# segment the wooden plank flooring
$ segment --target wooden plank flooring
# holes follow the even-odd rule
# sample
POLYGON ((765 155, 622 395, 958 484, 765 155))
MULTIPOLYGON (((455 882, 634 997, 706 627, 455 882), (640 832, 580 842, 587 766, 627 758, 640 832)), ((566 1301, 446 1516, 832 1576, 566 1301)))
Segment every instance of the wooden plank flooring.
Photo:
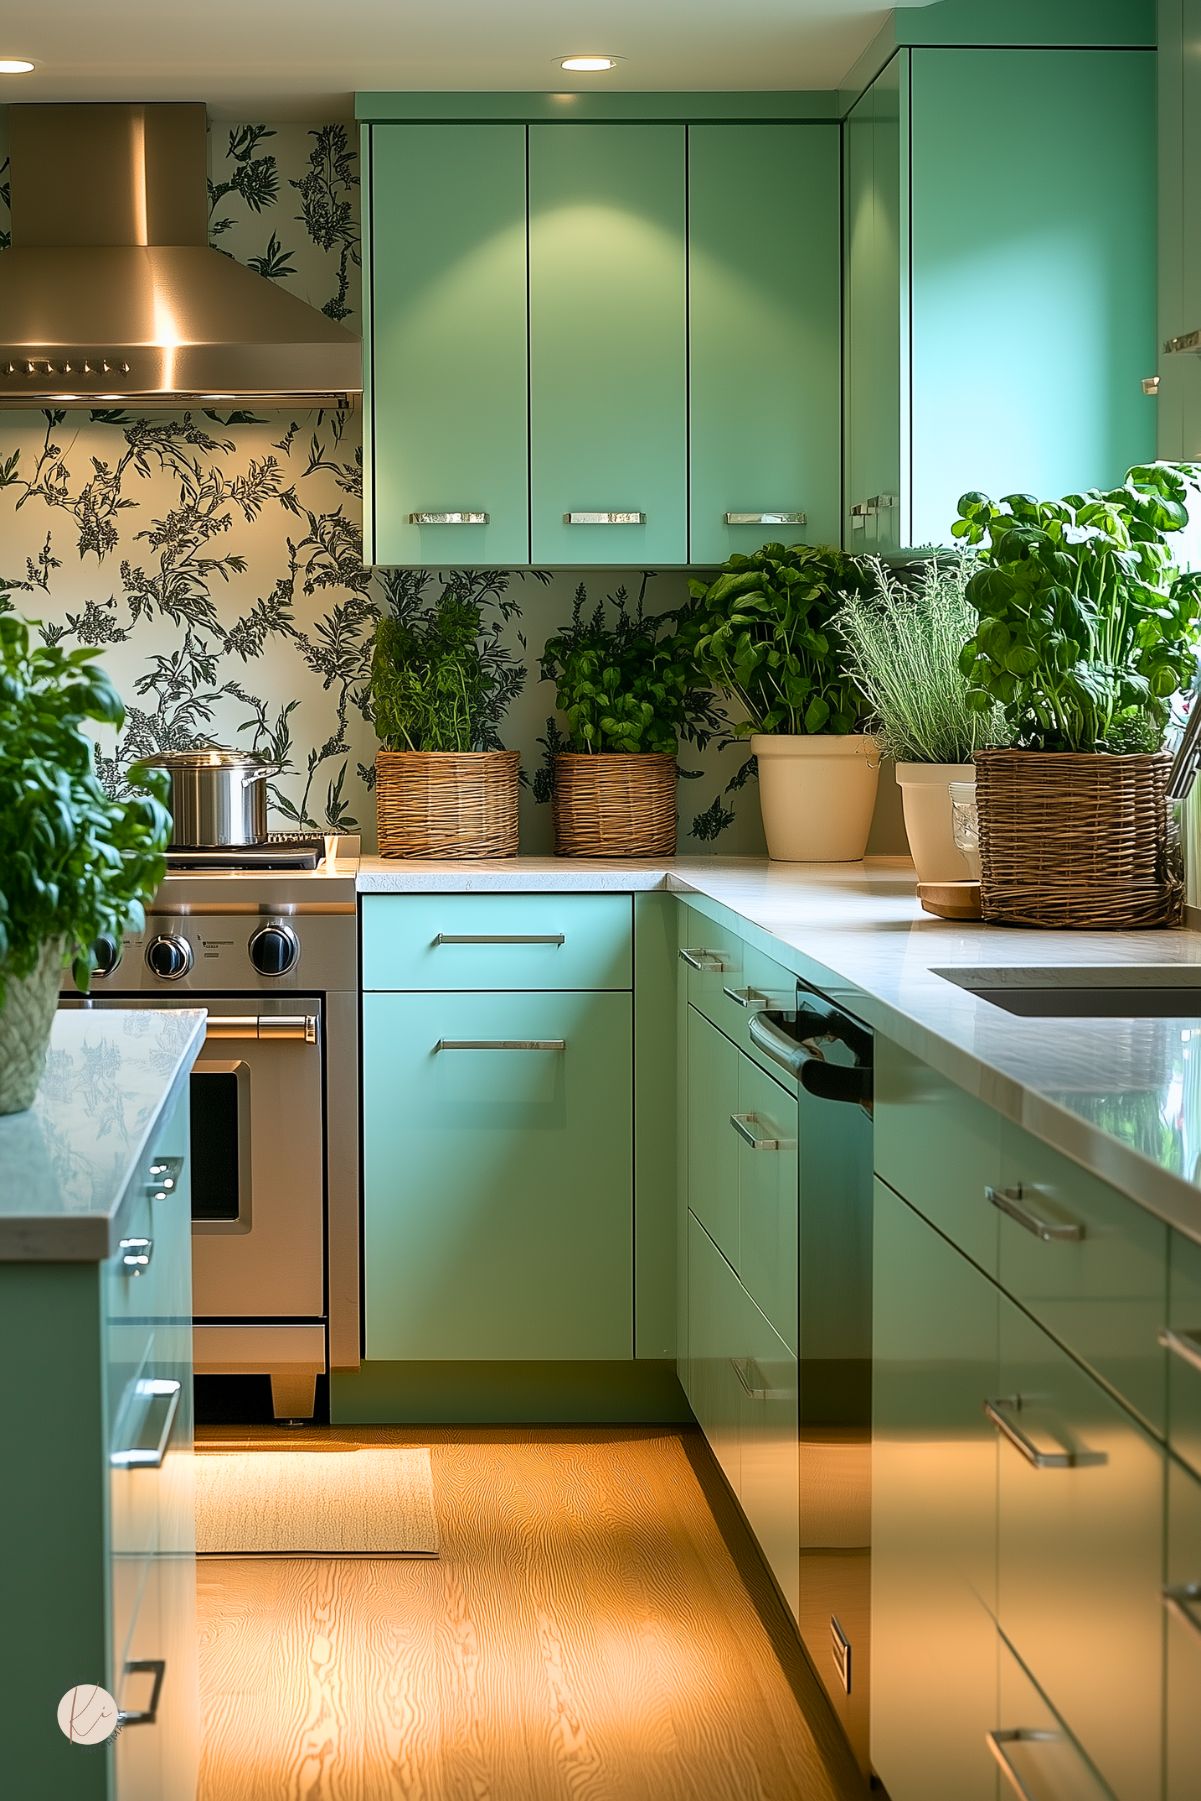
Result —
MULTIPOLYGON (((714 1473, 698 1436, 654 1429, 402 1430, 358 1428, 305 1431, 303 1443, 431 1444, 442 1547, 438 1561, 203 1560, 199 1572, 203 1733, 200 1801, 694 1801, 859 1801, 865 1789, 732 1501, 714 1473)), ((256 1435, 210 1429, 199 1436, 230 1441, 256 1435)))

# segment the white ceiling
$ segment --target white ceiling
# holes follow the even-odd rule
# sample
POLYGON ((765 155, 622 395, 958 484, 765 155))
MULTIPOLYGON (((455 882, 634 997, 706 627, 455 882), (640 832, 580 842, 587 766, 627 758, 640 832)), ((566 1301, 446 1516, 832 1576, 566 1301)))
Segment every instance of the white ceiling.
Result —
POLYGON ((835 87, 887 15, 888 7, 863 0, 509 0, 210 0, 5 0, 0 12, 0 57, 27 57, 40 64, 33 74, 0 78, 0 101, 203 99, 216 116, 310 119, 349 116, 354 90, 553 89, 813 89, 835 87), (556 65, 563 54, 591 50, 623 57, 616 71, 600 76, 565 75, 556 65))

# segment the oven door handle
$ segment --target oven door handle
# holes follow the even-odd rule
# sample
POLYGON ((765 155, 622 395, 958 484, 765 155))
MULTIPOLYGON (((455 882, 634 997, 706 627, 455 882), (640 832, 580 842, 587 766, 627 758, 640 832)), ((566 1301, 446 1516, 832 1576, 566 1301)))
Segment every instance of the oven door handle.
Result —
POLYGON ((298 1041, 314 1047, 318 1042, 318 1016, 313 1014, 295 1015, 218 1015, 210 1013, 206 1025, 206 1040, 298 1041))

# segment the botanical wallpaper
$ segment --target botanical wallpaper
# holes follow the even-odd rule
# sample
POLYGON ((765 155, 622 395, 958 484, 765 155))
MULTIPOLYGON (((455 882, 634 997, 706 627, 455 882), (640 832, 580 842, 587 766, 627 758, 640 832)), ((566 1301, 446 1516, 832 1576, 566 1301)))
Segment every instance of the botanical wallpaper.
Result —
MULTIPOLYGON (((358 411, 212 411, 136 414, 110 411, 0 411, 0 603, 39 620, 45 638, 100 645, 128 707, 123 733, 99 751, 104 776, 115 785, 136 755, 210 739, 252 748, 287 765, 271 786, 272 827, 356 827, 373 843, 372 764, 375 748, 365 695, 375 618, 420 581, 487 588, 517 602, 507 629, 528 673, 506 723, 504 741, 524 754, 523 849, 548 851, 552 829, 539 774, 554 692, 538 679, 538 653, 545 638, 568 618, 579 573, 372 571, 362 566, 362 443, 358 411)), ((359 183, 354 127, 250 124, 211 127, 209 196, 212 243, 357 331, 360 327, 359 183)), ((742 747, 712 745, 702 754, 682 753, 681 847, 698 849, 719 839, 722 852, 762 850, 758 811, 742 747)), ((648 607, 677 605, 684 596, 684 577, 588 571, 589 596, 645 586, 648 607)), ((0 120, 0 246, 7 244, 8 171, 0 120)))

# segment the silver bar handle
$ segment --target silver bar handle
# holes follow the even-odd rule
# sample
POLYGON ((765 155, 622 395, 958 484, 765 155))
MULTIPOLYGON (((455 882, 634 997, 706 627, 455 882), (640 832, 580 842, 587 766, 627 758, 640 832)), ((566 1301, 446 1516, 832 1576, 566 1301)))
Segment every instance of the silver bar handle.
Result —
POLYGON ((1048 1452, 1040 1450, 1024 1431, 1006 1415, 1004 1408, 1021 1408, 1020 1396, 1004 1399, 984 1401, 984 1413, 998 1431, 1035 1469, 1053 1469, 1103 1465, 1109 1460, 1106 1453, 1063 1451, 1048 1452))
POLYGON ((1035 1211, 1027 1204, 1023 1188, 999 1188, 989 1185, 985 1191, 986 1198, 993 1206, 1044 1242, 1081 1242, 1086 1235, 1084 1226, 1077 1222, 1049 1220, 1035 1211))
POLYGON ((1195 330, 1172 337, 1166 340, 1163 347, 1166 354, 1177 354, 1201 351, 1201 330, 1195 330))
POLYGON ((758 1048, 793 1077, 798 1079, 802 1067, 814 1054, 777 1025, 770 1015, 762 1012, 754 1012, 748 1021, 748 1035, 758 1048))
POLYGON ((451 1051, 524 1051, 562 1053, 566 1048, 566 1040, 556 1039, 453 1041, 440 1039, 434 1047, 435 1053, 451 1051))
POLYGON ((1201 1606, 1201 1583, 1189 1583, 1165 1586, 1161 1592, 1165 1610, 1184 1624, 1201 1639, 1201 1614, 1194 1610, 1201 1606))
POLYGON ((689 968, 701 973, 722 973, 726 967, 724 960, 715 953, 700 948, 679 948, 678 956, 689 968))
POLYGON ((562 946, 565 942, 565 935, 561 933, 539 934, 453 934, 437 933, 432 942, 435 947, 446 945, 545 945, 562 946))
POLYGON ((754 1151, 779 1151, 789 1147, 792 1141, 759 1134, 754 1129, 758 1121, 758 1116, 752 1113, 730 1115, 730 1124, 742 1140, 754 1151))
POLYGON ((801 511, 774 511, 752 512, 726 511, 724 521, 727 526, 752 525, 775 525, 804 526, 807 522, 807 515, 801 511))
POLYGON ((729 1359, 730 1365, 743 1391, 750 1399, 761 1402, 770 1402, 774 1400, 794 1400, 796 1390, 782 1389, 772 1389, 764 1373, 753 1357, 742 1359, 729 1359))
POLYGON ((760 1009, 769 1005, 769 997, 752 988, 735 989, 727 986, 723 990, 724 994, 729 1000, 746 1009, 760 1009))
POLYGON ((564 523, 570 526, 621 526, 642 525, 646 523, 647 516, 645 512, 637 511, 568 511, 563 516, 564 523))
POLYGON ((1158 1343, 1196 1371, 1201 1372, 1201 1332, 1190 1330, 1175 1330, 1164 1327, 1158 1334, 1158 1343))
POLYGON ((413 512, 408 515, 408 523, 417 526, 484 526, 490 523, 490 514, 485 511, 459 510, 437 512, 433 511, 413 512))
POLYGON ((1042 1729, 1019 1728, 986 1732, 986 1743, 1012 1791, 1024 1801, 1038 1801, 1015 1768, 1008 1754, 1007 1746, 1017 1743, 1035 1743, 1062 1742, 1061 1735, 1056 1732, 1042 1729))
POLYGON ((180 1403, 182 1390, 180 1381, 166 1378, 142 1378, 135 1383, 135 1392, 150 1402, 164 1402, 165 1406, 157 1443, 152 1447, 134 1447, 110 1453, 110 1465, 119 1468, 161 1468, 180 1403))
POLYGON ((122 1727, 155 1724, 165 1674, 166 1664, 164 1659, 138 1659, 125 1662, 124 1669, 127 1674, 147 1673, 153 1675, 153 1684, 149 1706, 143 1711, 119 1710, 117 1723, 122 1727))
POLYGON ((153 1238, 135 1236, 121 1239, 117 1248, 122 1252, 122 1265, 125 1273, 137 1277, 150 1266, 153 1249, 153 1238))
POLYGON ((259 1041, 297 1041, 314 1047, 318 1042, 318 1019, 316 1015, 217 1015, 210 1012, 206 1025, 206 1040, 249 1039, 259 1041))

